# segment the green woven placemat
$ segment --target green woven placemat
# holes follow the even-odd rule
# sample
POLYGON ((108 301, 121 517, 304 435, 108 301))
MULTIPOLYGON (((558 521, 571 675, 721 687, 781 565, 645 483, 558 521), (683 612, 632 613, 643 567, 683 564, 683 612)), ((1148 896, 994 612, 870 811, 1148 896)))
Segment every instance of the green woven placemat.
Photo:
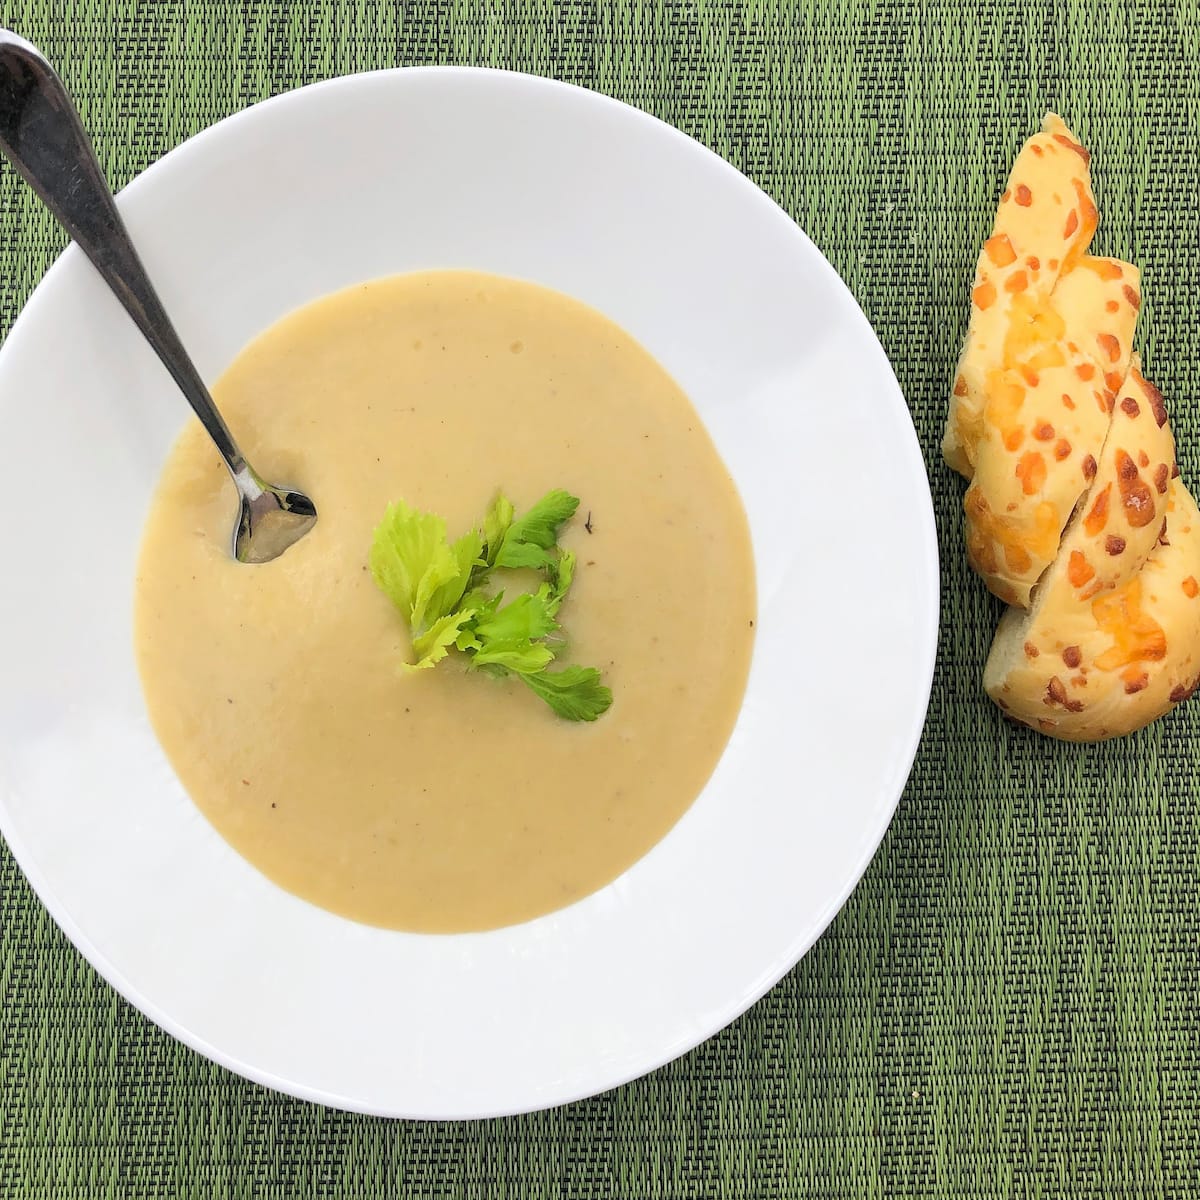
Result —
MULTIPOLYGON (((674 123, 727 157, 790 211, 837 267, 877 328, 906 392, 926 454, 942 533, 944 597, 939 666, 925 739, 896 821, 862 884, 817 948, 742 1020, 682 1060, 602 1098, 526 1118, 456 1126, 394 1123, 322 1110, 246 1083, 174 1043, 119 999, 70 948, 0 849, 0 1196, 95 1197, 848 1197, 1200 1196, 1200 804, 1200 701, 1134 739, 1094 749, 1059 746, 1000 723, 977 681, 997 612, 963 564, 958 484, 938 462, 935 448, 976 252, 1013 153, 1047 107, 1059 109, 1093 150, 1102 225, 1097 248, 1138 261, 1146 278, 1139 346, 1172 407, 1185 478, 1200 483, 1200 14, 1192 4, 860 1, 814 6, 747 0, 408 3, 154 0, 13 0, 4 21, 43 45, 78 97, 106 168, 118 186, 189 134, 257 99, 326 76, 373 67, 435 62, 485 63, 552 75, 615 95, 674 123)), ((5 331, 63 241, 7 170, 0 174, 0 321, 5 331)))

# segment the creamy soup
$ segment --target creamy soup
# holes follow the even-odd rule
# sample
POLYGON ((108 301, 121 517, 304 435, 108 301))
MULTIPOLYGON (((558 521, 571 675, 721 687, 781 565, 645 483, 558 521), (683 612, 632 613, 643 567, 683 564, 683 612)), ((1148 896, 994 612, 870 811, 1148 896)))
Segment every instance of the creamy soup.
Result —
POLYGON ((473 931, 523 921, 575 901, 611 881, 661 840, 701 791, 724 748, 742 700, 754 632, 754 572, 746 518, 732 482, 687 397, 637 342, 594 310, 559 294, 521 282, 464 272, 431 272, 376 281, 333 295, 288 317, 248 346, 213 390, 249 458, 268 478, 301 488, 314 498, 320 516, 313 531, 269 565, 240 565, 229 552, 236 505, 231 482, 198 423, 191 421, 170 456, 150 512, 139 565, 135 611, 137 654, 153 727, 191 798, 228 842, 277 884, 316 904, 362 922, 415 931, 473 931), (498 488, 521 510, 554 487, 581 497, 580 510, 559 541, 578 555, 576 579, 561 613, 571 661, 599 667, 614 696, 611 710, 590 725, 561 719, 519 681, 470 672, 456 655, 431 670, 404 674, 409 632, 367 569, 372 531, 396 498, 445 516, 452 537, 477 524, 498 488))

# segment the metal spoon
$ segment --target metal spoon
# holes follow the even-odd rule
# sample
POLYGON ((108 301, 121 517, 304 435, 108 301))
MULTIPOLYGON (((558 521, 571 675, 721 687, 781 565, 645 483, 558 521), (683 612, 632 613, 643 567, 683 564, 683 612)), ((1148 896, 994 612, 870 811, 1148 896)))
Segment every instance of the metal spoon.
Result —
POLYGON ((185 350, 147 276, 118 211, 77 112, 57 74, 34 46, 7 30, 0 30, 0 148, 94 265, 167 368, 212 439, 227 466, 240 496, 240 512, 234 538, 234 554, 241 563, 261 563, 274 559, 307 532, 317 520, 315 506, 305 494, 267 484, 246 461, 185 350))

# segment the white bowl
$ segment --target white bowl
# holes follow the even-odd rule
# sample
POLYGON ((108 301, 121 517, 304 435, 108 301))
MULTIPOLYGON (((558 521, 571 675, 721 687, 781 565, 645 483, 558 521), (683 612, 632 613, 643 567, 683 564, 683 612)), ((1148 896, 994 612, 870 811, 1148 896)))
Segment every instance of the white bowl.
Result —
POLYGON ((191 804, 149 727, 131 648, 132 587, 141 527, 161 463, 190 411, 81 254, 72 246, 45 277, 0 352, 0 417, 8 450, 0 480, 5 581, 0 593, 0 829, 46 907, 84 955, 129 1001, 186 1044, 251 1079, 317 1102, 386 1115, 463 1118, 530 1110, 609 1089, 686 1051, 739 1015, 805 953, 841 906, 875 851, 901 793, 923 725, 935 652, 938 581, 935 533, 925 472, 906 406, 879 343, 834 271, 787 216, 731 166, 667 125, 599 95, 529 76, 457 68, 390 71, 339 79, 276 98, 224 121, 175 150, 126 188, 119 204, 201 373, 215 378, 249 339, 297 306, 359 280, 421 268, 468 267, 533 280, 586 300, 640 338, 690 394, 739 485, 752 527, 761 606, 747 700, 711 783, 669 836, 611 886, 560 912, 494 933, 424 937, 359 926, 278 890, 226 844, 191 804))

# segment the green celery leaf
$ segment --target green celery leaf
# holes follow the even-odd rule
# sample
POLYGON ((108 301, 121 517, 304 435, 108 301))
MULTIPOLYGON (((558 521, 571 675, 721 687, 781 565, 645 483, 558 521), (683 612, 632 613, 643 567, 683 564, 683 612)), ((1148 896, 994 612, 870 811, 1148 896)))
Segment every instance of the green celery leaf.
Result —
POLYGON ((465 589, 481 548, 479 534, 470 532, 451 546, 447 543, 443 519, 434 514, 420 512, 399 501, 388 507, 383 520, 375 530, 369 559, 372 576, 407 622, 414 637, 455 608, 465 589))
POLYGON ((503 600, 503 592, 489 596, 479 588, 473 588, 464 595, 462 602, 462 608, 471 610, 473 614, 472 620, 463 626, 455 642, 456 648, 461 651, 478 650, 481 644, 475 633, 475 623, 479 620, 483 620, 493 615, 503 600))
POLYGON ((472 654, 472 665, 499 665, 519 673, 542 670, 554 659, 554 650, 539 639, 558 631, 558 626, 549 610, 547 597, 540 588, 538 593, 521 593, 510 602, 487 613, 478 614, 470 629, 477 644, 472 654))
POLYGON ((479 667, 503 667, 522 676, 543 671, 554 659, 554 651, 543 643, 513 641, 509 643, 483 643, 480 649, 471 654, 471 665, 479 667))
POLYGON ((599 671, 594 668, 569 666, 559 671, 544 670, 533 674, 523 673, 520 678, 562 718, 579 721, 593 721, 607 710, 613 701, 610 689, 602 684, 599 671))
POLYGON ((487 513, 484 520, 482 535, 484 550, 484 563, 489 568, 495 566, 497 556, 514 517, 514 509, 512 504, 502 493, 498 493, 487 513))
POLYGON ((552 568, 555 560, 551 552, 532 543, 521 542, 513 543, 506 541, 500 552, 497 563, 498 567, 510 569, 530 569, 542 571, 552 568))
POLYGON ((453 574, 447 574, 443 581, 430 594, 425 609, 425 619, 431 623, 442 616, 453 611, 460 601, 482 552, 482 543, 479 533, 473 530, 462 536, 449 547, 454 566, 453 574))
POLYGON ((445 523, 440 517, 413 509, 401 500, 388 506, 383 519, 374 532, 369 561, 372 574, 376 582, 409 624, 413 626, 419 588, 430 572, 438 573, 438 563, 448 551, 445 536, 445 523))
POLYGON ((559 528, 573 516, 580 501, 562 489, 556 489, 549 492, 523 515, 513 520, 506 531, 494 564, 499 567, 517 568, 524 567, 545 567, 553 561, 547 552, 555 545, 559 528))
POLYGON ((565 599, 573 580, 576 557, 571 551, 563 551, 555 563, 552 580, 549 585, 549 610, 552 615, 556 615, 559 608, 565 599))
POLYGON ((412 671, 433 667, 444 658, 460 637, 463 629, 474 616, 473 610, 464 609, 440 617, 424 633, 413 639, 413 650, 418 659, 414 664, 405 664, 406 670, 412 671))
POLYGON ((557 631, 559 626, 549 609, 549 599, 544 588, 535 593, 520 593, 510 602, 487 613, 481 613, 475 623, 475 631, 481 641, 509 643, 542 638, 557 631))

